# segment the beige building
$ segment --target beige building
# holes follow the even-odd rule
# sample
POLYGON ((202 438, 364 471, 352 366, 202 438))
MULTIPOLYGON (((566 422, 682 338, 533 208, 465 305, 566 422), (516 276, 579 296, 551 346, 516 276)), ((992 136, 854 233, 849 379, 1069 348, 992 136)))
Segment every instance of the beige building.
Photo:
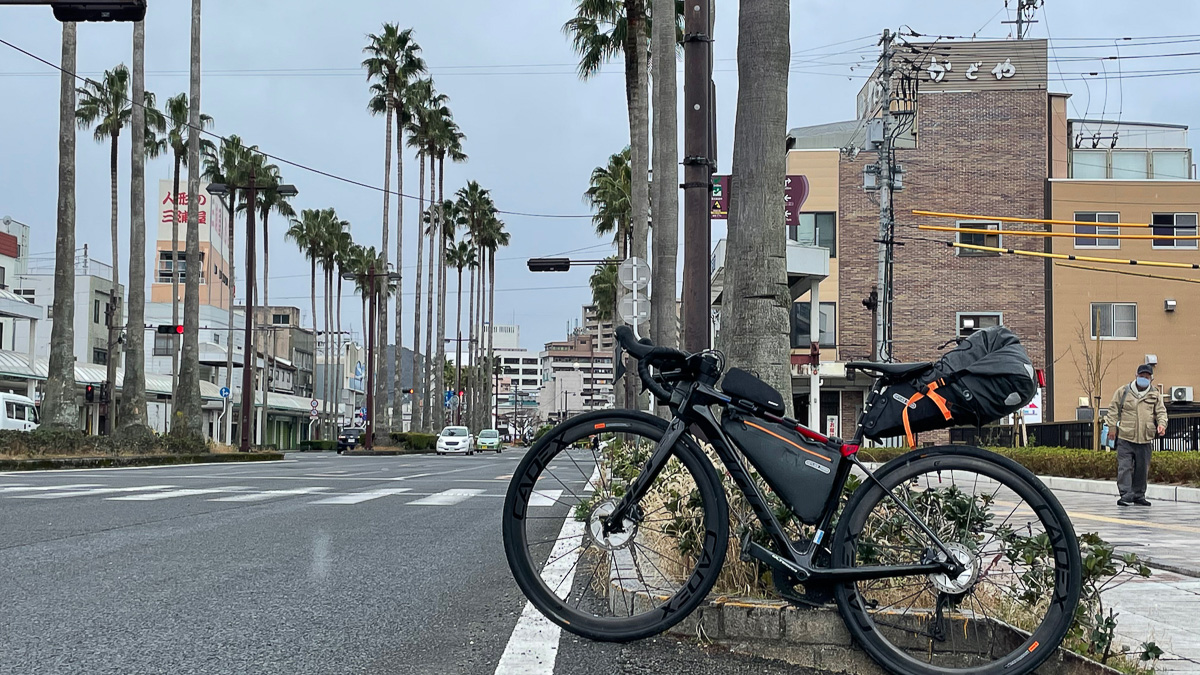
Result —
MULTIPOLYGON (((200 304, 228 310, 231 257, 228 252, 228 244, 230 221, 226 208, 218 199, 209 195, 202 190, 198 196, 199 244, 201 269, 200 284, 200 304)), ((171 303, 173 275, 179 274, 179 301, 183 302, 186 260, 176 260, 172 253, 172 223, 177 221, 179 236, 177 254, 182 257, 185 250, 188 210, 186 187, 186 178, 181 177, 181 191, 179 195, 172 194, 173 181, 160 179, 159 186, 156 241, 149 302, 154 303, 171 303)))

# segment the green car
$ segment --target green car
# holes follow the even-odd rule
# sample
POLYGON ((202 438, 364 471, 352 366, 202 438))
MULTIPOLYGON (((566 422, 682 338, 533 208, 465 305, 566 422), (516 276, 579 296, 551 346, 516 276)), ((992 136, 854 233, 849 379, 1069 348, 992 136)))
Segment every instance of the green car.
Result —
POLYGON ((477 450, 481 451, 488 450, 493 450, 497 453, 502 452, 502 445, 499 433, 494 429, 486 429, 481 431, 477 439, 477 450))

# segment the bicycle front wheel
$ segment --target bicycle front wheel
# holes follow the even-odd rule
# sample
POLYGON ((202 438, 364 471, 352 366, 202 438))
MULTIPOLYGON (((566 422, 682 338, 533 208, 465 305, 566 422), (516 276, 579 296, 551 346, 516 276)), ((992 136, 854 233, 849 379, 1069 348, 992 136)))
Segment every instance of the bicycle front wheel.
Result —
POLYGON ((907 675, 950 673, 981 675, 1030 673, 1055 651, 1070 628, 1079 599, 1082 568, 1078 543, 1069 519, 1054 495, 1029 471, 1007 458, 976 448, 957 446, 915 451, 890 462, 876 474, 883 488, 868 480, 850 500, 836 527, 832 558, 843 566, 927 564, 948 559, 930 536, 897 503, 905 504, 937 537, 964 568, 956 578, 943 573, 868 580, 837 586, 838 608, 852 634, 876 661, 892 672, 907 675))
POLYGON ((526 597, 549 619, 571 632, 600 641, 629 641, 658 634, 685 618, 708 594, 723 564, 728 534, 728 508, 717 474, 699 447, 687 435, 673 446, 671 457, 617 531, 607 531, 603 524, 666 432, 667 421, 642 412, 609 410, 585 414, 566 421, 537 441, 516 468, 505 502, 502 527, 506 554, 513 576, 526 597))

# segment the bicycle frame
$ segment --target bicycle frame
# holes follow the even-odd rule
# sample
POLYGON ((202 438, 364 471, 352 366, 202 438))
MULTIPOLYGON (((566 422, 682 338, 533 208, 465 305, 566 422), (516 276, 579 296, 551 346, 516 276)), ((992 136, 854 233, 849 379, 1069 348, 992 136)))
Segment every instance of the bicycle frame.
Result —
POLYGON ((858 422, 854 438, 850 443, 841 444, 801 425, 797 430, 813 440, 820 440, 840 452, 846 461, 841 462, 813 538, 805 550, 797 550, 770 508, 764 494, 752 477, 735 443, 722 430, 710 407, 714 405, 730 405, 731 399, 708 384, 692 383, 677 405, 672 401, 672 408, 676 413, 667 431, 605 524, 607 531, 620 531, 622 522, 631 507, 638 502, 670 458, 671 449, 689 429, 694 429, 712 444, 718 456, 776 547, 775 552, 754 542, 748 542, 744 552, 773 567, 783 568, 800 580, 836 583, 916 575, 945 573, 954 576, 961 570, 954 556, 921 519, 891 493, 857 457, 856 451, 863 438, 862 418, 876 401, 884 385, 880 379, 873 386, 858 422), (845 567, 820 567, 814 563, 814 557, 829 530, 840 503, 846 481, 853 467, 860 468, 929 536, 945 556, 945 560, 912 565, 845 567))

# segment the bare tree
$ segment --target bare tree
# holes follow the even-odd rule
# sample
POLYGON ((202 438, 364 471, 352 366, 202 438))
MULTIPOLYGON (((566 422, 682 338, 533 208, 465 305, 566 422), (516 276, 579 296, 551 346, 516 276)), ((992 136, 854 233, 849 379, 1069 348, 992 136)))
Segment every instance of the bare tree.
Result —
POLYGON ((1120 354, 1109 355, 1099 334, 1099 322, 1093 318, 1093 334, 1089 335, 1082 321, 1078 325, 1077 336, 1079 349, 1071 351, 1071 357, 1077 371, 1077 382, 1086 395, 1088 400, 1094 411, 1093 420, 1093 450, 1099 450, 1101 446, 1101 430, 1104 393, 1103 381, 1120 354))

